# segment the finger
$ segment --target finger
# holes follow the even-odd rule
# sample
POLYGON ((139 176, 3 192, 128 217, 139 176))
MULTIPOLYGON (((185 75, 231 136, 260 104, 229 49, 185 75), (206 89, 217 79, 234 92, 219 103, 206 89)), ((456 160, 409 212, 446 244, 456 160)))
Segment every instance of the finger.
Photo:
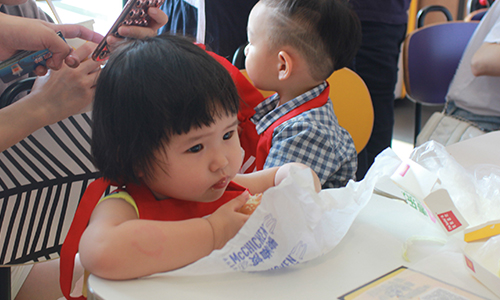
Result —
POLYGON ((81 62, 87 60, 90 56, 92 52, 95 48, 96 46, 97 45, 91 42, 87 42, 83 44, 83 45, 71 52, 65 60, 66 64, 71 67, 74 68, 78 67, 81 62))
POLYGON ((235 202, 234 210, 236 211, 240 209, 248 200, 250 196, 249 192, 247 191, 245 191, 237 197, 230 202, 235 202))
POLYGON ((80 64, 81 58, 76 54, 72 54, 72 53, 65 58, 65 62, 69 67, 74 68, 78 67, 80 64))
POLYGON ((165 25, 168 21, 168 16, 160 9, 156 7, 150 7, 148 10, 148 14, 151 18, 150 27, 154 30, 156 31, 165 25))
POLYGON ((38 76, 43 76, 47 73, 48 69, 45 67, 41 65, 40 65, 35 68, 34 73, 38 76))
POLYGON ((81 25, 73 24, 52 24, 53 29, 57 31, 61 31, 65 39, 66 38, 78 38, 98 44, 102 40, 103 36, 81 25))
MULTIPOLYGON (((52 59, 48 60, 47 66, 52 69, 60 69, 63 61, 70 54, 72 50, 69 45, 64 42, 57 34, 52 35, 48 35, 44 44, 48 45, 48 49, 52 52, 52 59)), ((65 38, 79 38, 96 43, 102 40, 102 36, 99 34, 81 25, 71 24, 52 24, 48 23, 47 25, 56 31, 61 31, 61 32, 65 38)), ((74 57, 73 58, 69 58, 67 63, 73 67, 77 67, 79 63, 78 58, 74 57)))
POLYGON ((95 73, 98 69, 100 70, 102 64, 101 62, 97 62, 91 59, 87 59, 89 60, 85 60, 80 64, 79 69, 81 69, 82 72, 86 74, 95 73))
MULTIPOLYGON (((155 36, 157 35, 157 31, 149 27, 131 26, 124 26, 120 26, 118 30, 119 35, 125 37, 134 38, 138 38, 138 39, 155 36)), ((109 44, 109 40, 108 38, 108 42, 109 44)))
POLYGON ((115 37, 117 36, 109 35, 106 40, 109 47, 112 51, 118 46, 120 46, 118 45, 124 41, 124 39, 123 38, 115 37))
POLYGON ((46 64, 48 68, 57 70, 61 68, 64 59, 70 54, 72 50, 70 46, 63 41, 58 35, 54 35, 57 39, 50 41, 48 41, 44 44, 48 45, 48 50, 52 53, 52 57, 47 60, 46 64))
POLYGON ((134 26, 120 26, 118 29, 118 33, 120 36, 134 38, 143 38, 147 37, 156 36, 159 29, 166 24, 168 20, 168 16, 161 10, 155 7, 150 7, 148 10, 148 14, 151 18, 148 27, 134 26))

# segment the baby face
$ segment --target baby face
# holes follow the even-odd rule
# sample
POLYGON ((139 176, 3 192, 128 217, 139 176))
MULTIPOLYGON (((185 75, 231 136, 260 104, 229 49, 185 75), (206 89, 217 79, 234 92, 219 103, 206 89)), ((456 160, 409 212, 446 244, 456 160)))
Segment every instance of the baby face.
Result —
POLYGON ((273 81, 278 77, 277 73, 278 71, 277 67, 273 69, 273 66, 278 66, 278 51, 274 51, 270 49, 268 33, 269 21, 272 16, 272 11, 265 5, 259 2, 254 7, 250 14, 247 28, 248 42, 249 42, 245 50, 245 67, 249 77, 257 88, 264 90, 269 90, 274 91, 273 81))
POLYGON ((214 124, 198 128, 193 128, 186 134, 174 135, 166 148, 158 150, 156 154, 157 163, 152 173, 151 179, 144 178, 144 183, 150 188, 157 199, 172 198, 201 202, 212 202, 221 197, 229 183, 240 169, 242 161, 240 144, 237 130, 238 122, 236 115, 232 116, 223 116, 216 119, 214 124))

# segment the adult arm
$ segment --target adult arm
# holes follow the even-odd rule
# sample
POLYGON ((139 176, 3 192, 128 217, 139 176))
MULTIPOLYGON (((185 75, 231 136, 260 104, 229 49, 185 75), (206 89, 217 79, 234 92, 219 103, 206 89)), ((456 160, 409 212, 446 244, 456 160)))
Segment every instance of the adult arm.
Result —
MULTIPOLYGON (((47 49, 52 52, 52 58, 47 61, 47 68, 57 70, 61 68, 63 60, 68 65, 72 67, 77 67, 87 57, 75 52, 56 34, 60 30, 65 38, 80 38, 95 43, 99 43, 103 37, 99 34, 81 25, 69 24, 54 24, 40 20, 7 15, 0 12, 0 39, 2 42, 0 45, 0 61, 8 58, 15 54, 18 50, 27 50, 31 51, 47 49)), ((168 18, 165 13, 157 8, 150 8, 148 11, 151 17, 151 21, 148 27, 130 26, 122 26, 119 30, 120 36, 140 38, 156 35, 157 30, 167 22, 168 18)), ((122 39, 114 37, 111 37, 107 39, 111 47, 115 46, 122 39)), ((44 75, 47 70, 43 68, 36 68, 37 75, 44 75)))
MULTIPOLYGON (((54 24, 40 20, 7 15, 0 12, 0 39, 3 43, 0 43, 0 60, 5 60, 12 56, 19 50, 26 50, 33 51, 47 49, 52 52, 52 58, 46 61, 48 68, 57 70, 61 68, 64 60, 68 58, 70 66, 75 67, 80 63, 80 60, 68 56, 72 51, 69 45, 64 42, 56 33, 60 30, 65 38, 79 38, 96 43, 100 42, 102 36, 80 25, 74 25, 54 24)), ((44 75, 38 71, 40 75, 44 75)))
POLYGON ((482 44, 480 48, 475 52, 471 61, 471 66, 472 72, 474 76, 500 76, 500 44, 496 43, 486 43, 488 42, 482 44))
MULTIPOLYGON (((30 94, 4 108, 0 109, 0 151, 7 149, 38 129, 56 122, 78 113, 85 111, 92 102, 94 94, 94 83, 99 73, 100 68, 100 64, 90 60, 86 60, 77 68, 70 68, 64 64, 59 71, 52 70, 45 76, 37 78, 30 94)), ((79 52, 88 56, 93 50, 95 45, 91 43, 87 43, 78 49, 79 52)))

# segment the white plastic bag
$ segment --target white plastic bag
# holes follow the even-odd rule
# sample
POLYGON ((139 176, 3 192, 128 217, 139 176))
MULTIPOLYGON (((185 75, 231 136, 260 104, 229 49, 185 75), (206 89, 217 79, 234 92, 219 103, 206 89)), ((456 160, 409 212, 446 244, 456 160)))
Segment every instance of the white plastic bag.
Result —
POLYGON ((461 166, 446 150, 444 146, 434 141, 430 141, 416 148, 412 154, 411 159, 438 176, 442 187, 447 190, 451 197, 456 208, 461 212, 468 222, 471 227, 498 219, 500 215, 500 193, 498 188, 500 185, 500 167, 495 165, 474 165, 467 169, 461 166))
POLYGON ((331 189, 324 189, 319 194, 314 191, 312 177, 309 170, 294 169, 291 175, 284 180, 279 186, 267 190, 264 194, 260 205, 237 235, 225 245, 222 249, 214 251, 208 256, 192 264, 180 269, 165 274, 172 275, 204 275, 237 271, 262 271, 281 268, 311 260, 332 250, 344 237, 358 213, 366 204, 371 197, 376 181, 382 176, 391 174, 400 163, 399 159, 390 149, 386 154, 378 157, 374 165, 370 170, 363 181, 358 182, 350 181, 345 188, 331 189))

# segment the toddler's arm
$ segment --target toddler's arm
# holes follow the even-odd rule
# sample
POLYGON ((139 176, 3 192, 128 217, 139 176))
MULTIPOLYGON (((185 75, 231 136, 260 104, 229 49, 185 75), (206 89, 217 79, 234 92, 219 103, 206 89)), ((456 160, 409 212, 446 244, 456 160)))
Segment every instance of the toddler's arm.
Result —
POLYGON ((280 167, 275 167, 266 169, 248 174, 239 174, 232 180, 235 182, 249 189, 250 193, 253 194, 261 193, 271 187, 278 185, 289 175, 290 167, 293 166, 297 166, 303 169, 310 169, 313 175, 314 179, 315 190, 318 192, 321 190, 321 183, 316 173, 311 169, 307 166, 301 163, 287 163, 280 167))
POLYGON ((99 204, 94 211, 88 226, 82 236, 79 247, 80 256, 82 264, 88 271, 100 277, 117 280, 124 279, 129 279, 172 270, 182 267, 210 254, 215 249, 219 249, 236 234, 249 217, 236 211, 248 200, 248 193, 244 193, 222 206, 208 218, 197 218, 174 222, 143 220, 139 219, 133 207, 122 199, 108 199, 99 204))

